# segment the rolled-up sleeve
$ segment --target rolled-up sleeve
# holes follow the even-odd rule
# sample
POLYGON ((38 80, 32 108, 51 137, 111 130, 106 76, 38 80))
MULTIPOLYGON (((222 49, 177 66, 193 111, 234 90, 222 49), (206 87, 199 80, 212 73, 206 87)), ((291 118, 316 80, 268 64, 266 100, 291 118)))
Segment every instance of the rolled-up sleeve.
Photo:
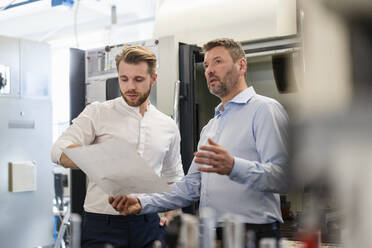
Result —
POLYGON ((51 158, 54 163, 60 164, 60 158, 62 153, 65 148, 73 144, 81 145, 81 146, 90 144, 94 141, 95 137, 95 132, 96 128, 94 124, 97 116, 97 109, 95 105, 96 104, 92 104, 87 106, 79 116, 72 121, 73 124, 67 128, 54 144, 51 151, 51 158))
POLYGON ((54 144, 51 151, 51 158, 52 162, 57 163, 55 164, 60 164, 60 158, 63 152, 62 150, 67 147, 73 144, 73 142, 68 140, 62 140, 58 139, 54 144))

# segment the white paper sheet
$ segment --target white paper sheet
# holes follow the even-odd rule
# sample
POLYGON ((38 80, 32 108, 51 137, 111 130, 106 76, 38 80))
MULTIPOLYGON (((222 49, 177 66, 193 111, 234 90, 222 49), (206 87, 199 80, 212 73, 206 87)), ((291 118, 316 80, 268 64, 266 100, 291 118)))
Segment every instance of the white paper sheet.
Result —
POLYGON ((153 170, 139 155, 138 157, 136 150, 123 140, 113 139, 101 143, 75 148, 68 148, 63 151, 82 171, 86 173, 91 181, 96 183, 107 194, 114 196, 121 194, 140 193, 153 193, 169 191, 170 189, 165 179, 159 177, 153 170))

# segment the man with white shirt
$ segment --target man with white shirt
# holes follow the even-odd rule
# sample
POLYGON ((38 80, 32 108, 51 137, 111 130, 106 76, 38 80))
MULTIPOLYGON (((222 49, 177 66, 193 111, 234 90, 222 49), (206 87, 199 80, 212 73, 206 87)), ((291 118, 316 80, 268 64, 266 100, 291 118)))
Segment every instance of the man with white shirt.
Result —
MULTIPOLYGON (((54 145, 51 152, 53 161, 67 168, 78 168, 76 164, 63 153, 61 149, 100 143, 113 138, 124 139, 137 150, 138 154, 152 167, 156 174, 167 179, 168 183, 176 182, 184 175, 180 155, 180 137, 178 127, 172 119, 159 111, 150 103, 149 96, 157 77, 156 70, 156 58, 153 52, 142 46, 133 46, 123 50, 116 58, 116 64, 118 72, 118 80, 122 97, 100 103, 96 102, 88 105, 78 117, 73 120, 73 124, 61 135, 54 145)), ((94 182, 90 181, 88 186, 86 198, 84 204, 84 212, 82 228, 82 248, 89 247, 89 248, 102 247, 106 244, 110 244, 116 247, 152 247, 153 240, 161 240, 165 234, 164 227, 171 212, 166 213, 165 217, 160 219, 156 213, 136 216, 120 216, 107 202, 107 195, 94 182)))
POLYGON ((120 196, 110 197, 109 201, 115 209, 124 215, 133 214, 141 214, 178 208, 187 206, 200 199, 200 208, 210 207, 216 211, 217 238, 222 239, 221 228, 224 214, 231 213, 240 215, 247 228, 256 232, 257 242, 264 237, 280 239, 279 223, 283 221, 281 214, 279 192, 285 192, 287 185, 287 131, 288 117, 285 110, 276 100, 256 94, 252 86, 248 88, 245 77, 247 66, 244 51, 239 43, 231 39, 214 39, 203 46, 205 54, 204 61, 205 75, 210 92, 218 97, 222 101, 215 109, 215 115, 202 130, 195 157, 186 176, 180 181, 172 185, 173 191, 139 196, 120 196))

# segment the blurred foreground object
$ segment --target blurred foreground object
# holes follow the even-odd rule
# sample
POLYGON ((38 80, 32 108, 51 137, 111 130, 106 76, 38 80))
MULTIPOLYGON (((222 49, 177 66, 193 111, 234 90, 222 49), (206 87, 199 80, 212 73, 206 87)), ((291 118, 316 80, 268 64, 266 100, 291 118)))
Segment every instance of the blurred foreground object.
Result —
POLYGON ((372 161, 370 153, 372 146, 372 109, 369 105, 372 94, 372 1, 364 0, 351 1, 343 0, 315 0, 313 1, 302 1, 303 13, 303 70, 300 101, 296 108, 292 129, 292 162, 293 173, 297 187, 303 187, 305 192, 304 214, 302 225, 304 234, 315 234, 320 231, 323 241, 341 242, 343 247, 370 247, 372 243, 369 227, 372 220, 372 198, 368 190, 372 188, 372 161))

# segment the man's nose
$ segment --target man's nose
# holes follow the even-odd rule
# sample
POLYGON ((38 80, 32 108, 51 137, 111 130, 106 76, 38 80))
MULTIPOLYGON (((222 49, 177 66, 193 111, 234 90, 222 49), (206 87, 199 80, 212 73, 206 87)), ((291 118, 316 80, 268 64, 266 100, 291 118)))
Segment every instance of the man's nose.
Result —
POLYGON ((210 66, 208 66, 205 71, 205 75, 210 76, 212 76, 214 73, 214 71, 212 67, 210 66))
POLYGON ((131 90, 136 89, 136 84, 133 80, 129 80, 128 83, 128 89, 131 90))

